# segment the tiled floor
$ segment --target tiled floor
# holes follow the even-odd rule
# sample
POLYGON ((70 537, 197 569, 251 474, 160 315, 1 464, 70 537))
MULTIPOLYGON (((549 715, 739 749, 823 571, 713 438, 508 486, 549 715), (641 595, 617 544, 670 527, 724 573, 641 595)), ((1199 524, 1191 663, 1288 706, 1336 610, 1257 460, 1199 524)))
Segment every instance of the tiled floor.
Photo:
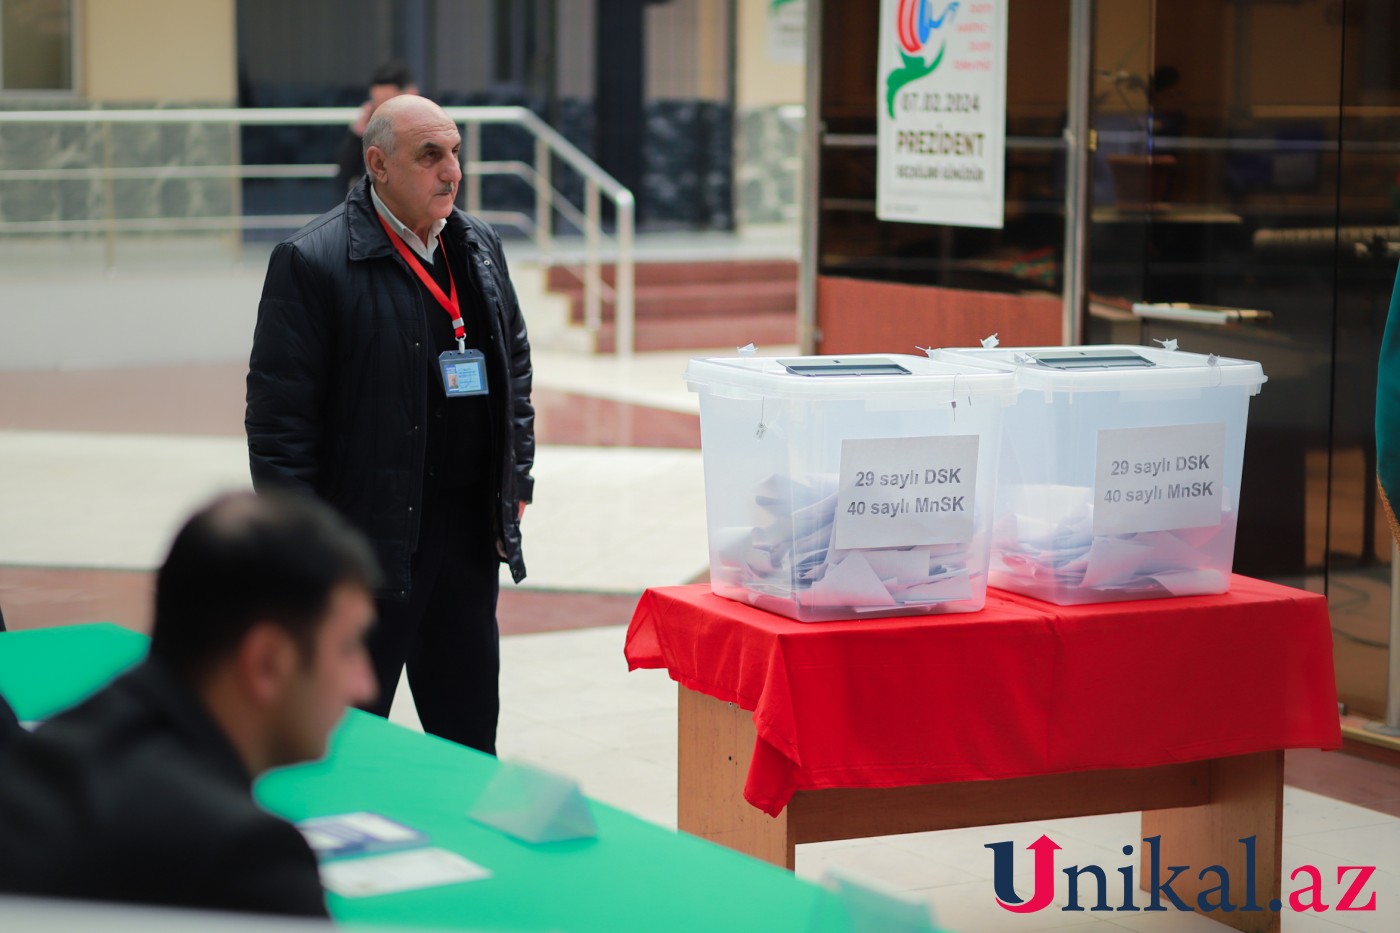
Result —
MULTIPOLYGON (((688 582, 705 574, 704 511, 696 402, 681 379, 688 353, 644 355, 627 362, 542 352, 535 358, 540 416, 538 495, 525 520, 530 577, 523 588, 503 587, 503 703, 501 755, 534 761, 577 776, 587 793, 667 826, 675 821, 676 687, 661 672, 628 673, 622 655, 623 628, 643 587, 688 582)), ((248 484, 242 436, 242 366, 221 364, 131 370, 0 375, 0 603, 12 628, 106 618, 144 630, 151 573, 175 525, 190 507, 216 489, 248 484)), ((944 928, 965 931, 1064 929, 1191 931, 1219 928, 1192 914, 1048 910, 1023 917, 999 910, 992 897, 990 841, 1013 840, 1019 850, 1045 832, 1063 846, 1062 864, 1128 865, 1121 847, 1140 844, 1135 814, 803 846, 798 853, 798 873, 815 879, 829 868, 863 876, 930 903, 944 928)), ((1376 912, 1287 913, 1285 931, 1400 930, 1400 776, 1393 768, 1336 754, 1290 753, 1285 809, 1285 873, 1307 864, 1322 867, 1327 903, 1337 901, 1336 865, 1375 865, 1376 912)), ((405 685, 393 718, 415 724, 405 685)), ((1063 877, 1055 906, 1067 903, 1063 877)))
MULTIPOLYGON (((76 621, 102 606, 104 616, 141 629, 146 623, 142 575, 157 564, 173 530, 192 507, 215 491, 249 484, 242 424, 243 366, 223 364, 114 371, 0 374, 0 561, 0 600, 13 627, 76 621), (105 599, 93 604, 93 586, 100 587, 105 599)), ((539 353, 536 357, 540 447, 536 463, 537 495, 524 520, 530 574, 522 588, 507 585, 502 602, 502 626, 507 633, 557 627, 568 617, 574 626, 625 623, 633 596, 656 582, 688 582, 706 569, 697 405, 681 380, 687 354, 658 354, 624 364, 539 353), (626 599, 573 600, 567 611, 555 609, 536 591, 632 595, 626 599), (644 407, 612 400, 649 394, 658 405, 644 407)))

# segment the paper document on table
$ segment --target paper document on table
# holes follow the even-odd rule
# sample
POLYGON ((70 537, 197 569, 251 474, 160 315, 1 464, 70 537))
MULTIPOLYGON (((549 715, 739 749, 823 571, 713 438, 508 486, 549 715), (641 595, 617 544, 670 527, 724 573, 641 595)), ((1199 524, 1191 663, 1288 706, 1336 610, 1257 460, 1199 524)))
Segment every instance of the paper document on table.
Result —
POLYGON ((426 834, 376 813, 361 811, 302 820, 295 825, 319 858, 326 859, 393 849, 401 849, 425 844, 429 839, 426 834))
POLYGON ((490 871, 453 852, 439 848, 424 848, 404 852, 324 863, 320 871, 322 884, 327 890, 345 897, 365 897, 491 878, 490 871))

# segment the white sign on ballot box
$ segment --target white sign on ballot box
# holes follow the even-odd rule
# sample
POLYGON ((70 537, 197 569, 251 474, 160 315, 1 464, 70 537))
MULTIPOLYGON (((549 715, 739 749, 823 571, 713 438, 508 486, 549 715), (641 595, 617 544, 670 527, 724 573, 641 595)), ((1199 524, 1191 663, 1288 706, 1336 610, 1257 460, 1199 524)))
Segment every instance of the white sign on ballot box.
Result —
POLYGON ((1223 495, 1225 424, 1211 423, 1123 429, 1106 429, 1098 432, 1094 497, 1093 530, 1094 535, 1127 534, 1215 526, 1221 522, 1223 495))
POLYGON ((844 439, 842 445, 840 472, 832 545, 834 549, 888 548, 943 544, 966 544, 972 537, 979 436, 973 435, 867 439, 844 439))

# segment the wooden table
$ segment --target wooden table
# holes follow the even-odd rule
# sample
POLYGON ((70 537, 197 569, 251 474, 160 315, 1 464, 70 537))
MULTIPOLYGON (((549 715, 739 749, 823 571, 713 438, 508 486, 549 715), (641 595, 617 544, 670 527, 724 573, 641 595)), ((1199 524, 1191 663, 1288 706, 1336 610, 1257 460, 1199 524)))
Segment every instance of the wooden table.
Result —
MULTIPOLYGON (((1210 914, 1242 930, 1278 930, 1280 914, 1268 905, 1281 891, 1283 748, 1341 747, 1326 601, 1320 596, 1236 576, 1229 595, 1066 608, 991 590, 983 613, 806 625, 713 596, 705 586, 657 588, 644 593, 628 631, 627 656, 632 667, 664 667, 679 684, 679 825, 682 829, 791 869, 799 843, 1141 810, 1143 838, 1160 835, 1162 865, 1193 865, 1172 886, 1188 904, 1217 881, 1198 879, 1199 869, 1218 864, 1231 874, 1233 900, 1241 902, 1246 875, 1244 838, 1255 836, 1254 873, 1259 911, 1210 914)), ((1150 871, 1145 850, 1138 878, 1145 883, 1150 871)))

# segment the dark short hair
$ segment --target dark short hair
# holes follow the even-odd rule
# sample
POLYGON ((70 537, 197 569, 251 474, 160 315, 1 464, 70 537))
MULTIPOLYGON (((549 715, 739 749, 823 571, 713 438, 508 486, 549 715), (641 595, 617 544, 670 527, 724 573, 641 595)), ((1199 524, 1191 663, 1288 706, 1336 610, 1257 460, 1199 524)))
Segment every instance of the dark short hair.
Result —
POLYGON ((412 72, 408 65, 401 60, 395 59, 380 65, 373 73, 370 79, 370 86, 381 85, 393 85, 403 89, 414 83, 412 72))
POLYGON ((308 495, 279 491, 267 493, 238 492, 222 495, 193 515, 179 531, 157 576, 154 625, 150 652, 185 678, 196 682, 216 663, 230 655, 254 624, 268 620, 292 634, 307 661, 312 657, 316 633, 328 610, 332 592, 345 583, 372 592, 379 582, 379 571, 367 541, 330 507, 308 495))

